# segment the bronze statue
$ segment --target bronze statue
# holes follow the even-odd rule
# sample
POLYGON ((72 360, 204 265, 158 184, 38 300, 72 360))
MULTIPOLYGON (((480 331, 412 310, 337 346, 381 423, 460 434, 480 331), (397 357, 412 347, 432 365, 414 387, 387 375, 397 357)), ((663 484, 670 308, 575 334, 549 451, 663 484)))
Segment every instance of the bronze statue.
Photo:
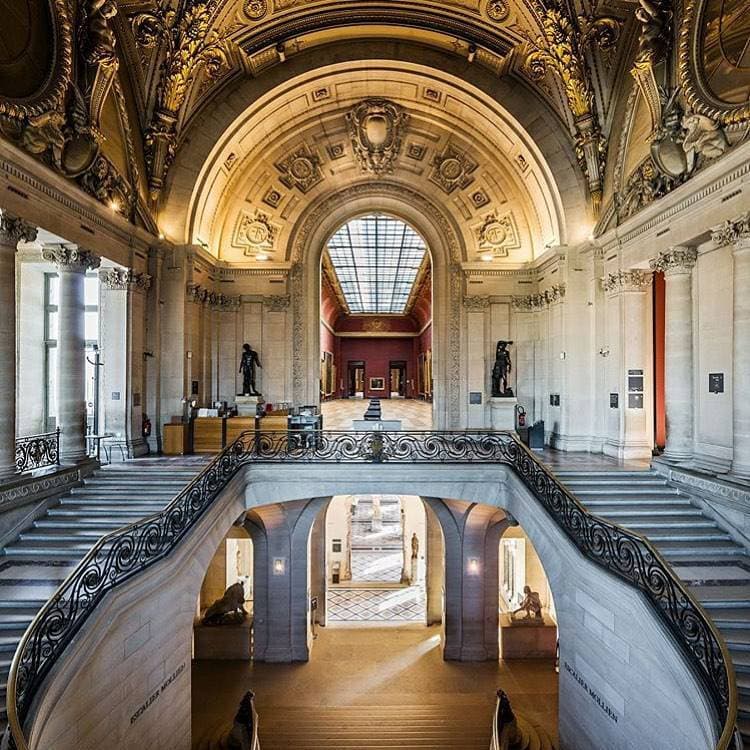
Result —
POLYGON ((244 621, 248 613, 243 606, 245 600, 243 583, 237 582, 226 589, 224 595, 210 606, 206 611, 202 619, 202 625, 208 625, 238 624, 244 621))
POLYGON ((86 46, 86 60, 91 64, 97 64, 112 65, 116 60, 115 48, 116 42, 116 37, 110 25, 111 21, 118 12, 117 4, 112 0, 89 0, 86 4, 88 42, 86 46))
POLYGON ((413 533, 411 540, 411 545, 412 553, 411 555, 412 559, 417 559, 419 551, 419 541, 416 533, 413 533))
POLYGON ((508 377, 512 370, 512 364, 510 354, 506 347, 514 342, 501 340, 497 342, 496 351, 496 357, 492 372, 492 397, 514 397, 513 391, 508 384, 508 377))
POLYGON ((525 619, 543 619, 542 610, 542 606, 539 594, 533 591, 527 584, 524 588, 524 598, 519 608, 512 612, 512 616, 524 610, 526 614, 525 619))
POLYGON ((253 350, 249 343, 243 344, 243 351, 239 370, 243 375, 243 384, 242 395, 261 395, 256 389, 255 385, 256 381, 256 366, 262 369, 257 352, 253 350))

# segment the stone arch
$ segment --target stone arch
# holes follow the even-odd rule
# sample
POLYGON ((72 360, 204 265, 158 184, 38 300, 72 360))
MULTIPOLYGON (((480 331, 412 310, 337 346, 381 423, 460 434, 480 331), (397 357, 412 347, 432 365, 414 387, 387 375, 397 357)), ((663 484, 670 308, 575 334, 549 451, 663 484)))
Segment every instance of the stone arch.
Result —
POLYGON ((452 88, 459 87, 492 107, 496 118, 521 135, 533 155, 534 182, 544 190, 557 227, 555 241, 562 245, 584 239, 588 234, 590 215, 587 203, 585 182, 578 166, 564 123, 522 81, 499 79, 478 66, 466 66, 464 61, 446 53, 405 42, 396 43, 380 40, 356 45, 331 44, 315 48, 314 53, 299 53, 282 66, 273 67, 257 78, 240 79, 230 82, 186 125, 181 146, 165 186, 160 213, 160 225, 170 239, 178 243, 189 243, 197 194, 214 188, 206 166, 216 162, 230 139, 236 137, 249 108, 255 108, 298 79, 322 76, 348 63, 404 65, 404 70, 419 70, 439 84, 452 88))
POLYGON ((291 265, 290 284, 292 316, 292 393, 296 403, 315 403, 317 399, 317 381, 308 375, 316 370, 320 358, 318 329, 320 317, 320 262, 325 243, 332 233, 349 219, 375 208, 391 214, 411 225, 425 240, 431 255, 433 280, 433 363, 434 381, 433 417, 436 429, 457 428, 462 421, 461 332, 462 318, 460 264, 466 253, 460 235, 449 216, 437 205, 418 192, 395 182, 369 182, 356 184, 324 197, 309 207, 293 228, 289 244, 291 265))

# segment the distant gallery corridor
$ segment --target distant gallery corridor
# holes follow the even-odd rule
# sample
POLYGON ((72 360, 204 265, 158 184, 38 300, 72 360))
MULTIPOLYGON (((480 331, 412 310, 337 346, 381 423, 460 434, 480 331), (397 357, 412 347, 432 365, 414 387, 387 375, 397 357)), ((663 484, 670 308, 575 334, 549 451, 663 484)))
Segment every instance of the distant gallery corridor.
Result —
POLYGON ((192 686, 193 726, 193 747, 198 750, 210 747, 231 724, 234 710, 246 689, 254 690, 259 718, 259 738, 263 750, 338 750, 342 748, 374 749, 387 747, 464 750, 485 750, 489 745, 492 714, 499 686, 509 694, 514 710, 557 742, 557 677, 552 660, 537 659, 471 663, 448 662, 441 659, 439 627, 405 626, 392 628, 320 629, 308 663, 278 664, 231 661, 194 661, 192 686))

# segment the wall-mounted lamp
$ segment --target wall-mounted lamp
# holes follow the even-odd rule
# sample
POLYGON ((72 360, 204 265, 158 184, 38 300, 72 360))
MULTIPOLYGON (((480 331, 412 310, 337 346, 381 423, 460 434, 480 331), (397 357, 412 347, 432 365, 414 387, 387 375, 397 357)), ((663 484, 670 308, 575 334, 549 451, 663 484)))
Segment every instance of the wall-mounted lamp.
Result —
POLYGON ((604 346, 599 349, 598 354, 603 357, 605 358, 609 356, 610 352, 610 348, 608 346, 604 346))
POLYGON ((468 559, 467 566, 467 570, 470 575, 479 575, 480 566, 479 559, 473 557, 468 559))
POLYGON ((273 575, 277 576, 281 576, 285 575, 286 571, 286 558, 282 557, 273 558, 272 567, 273 575))

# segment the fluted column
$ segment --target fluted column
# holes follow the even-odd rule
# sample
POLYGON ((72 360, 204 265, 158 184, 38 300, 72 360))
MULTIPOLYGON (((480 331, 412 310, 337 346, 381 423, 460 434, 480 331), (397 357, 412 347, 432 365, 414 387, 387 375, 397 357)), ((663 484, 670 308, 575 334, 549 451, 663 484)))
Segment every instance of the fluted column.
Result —
POLYGON ((84 277, 87 269, 99 267, 100 259, 91 253, 71 245, 56 245, 43 248, 43 258, 56 265, 59 277, 59 298, 58 317, 56 398, 57 406, 57 423, 61 430, 61 462, 74 463, 83 460, 86 456, 85 434, 86 430, 85 373, 85 314, 84 277))
POLYGON ((717 246, 731 246, 733 254, 733 373, 732 377, 733 393, 733 458, 731 474, 744 481, 750 481, 750 388, 750 212, 728 222, 712 231, 712 239, 717 246))
POLYGON ((697 258, 697 249, 688 247, 675 247, 662 253, 651 264, 652 270, 664 272, 666 293, 665 304, 665 401, 667 436, 664 457, 668 460, 679 462, 692 458, 694 445, 693 340, 692 272, 697 258))
POLYGON ((15 401, 16 387, 16 309, 15 254, 19 241, 33 241, 36 237, 36 229, 19 218, 3 212, 0 216, 0 308, 2 312, 0 319, 0 379, 6 394, 10 394, 3 416, 0 420, 0 481, 15 474, 15 449, 16 427, 15 401))

